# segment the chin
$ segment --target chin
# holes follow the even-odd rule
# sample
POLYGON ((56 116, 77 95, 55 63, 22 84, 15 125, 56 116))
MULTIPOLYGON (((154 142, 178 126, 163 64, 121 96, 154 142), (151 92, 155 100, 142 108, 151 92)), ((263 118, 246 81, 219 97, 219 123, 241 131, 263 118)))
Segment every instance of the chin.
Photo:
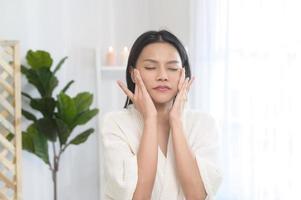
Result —
POLYGON ((154 103, 159 104, 164 104, 169 103, 174 100, 172 99, 175 97, 156 97, 152 98, 154 103))

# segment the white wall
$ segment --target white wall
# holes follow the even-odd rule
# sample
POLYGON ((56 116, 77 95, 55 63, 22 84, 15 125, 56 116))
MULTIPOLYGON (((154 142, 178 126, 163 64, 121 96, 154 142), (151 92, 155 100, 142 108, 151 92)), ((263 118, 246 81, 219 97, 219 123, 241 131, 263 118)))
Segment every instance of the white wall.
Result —
POLYGON ((102 9, 98 12, 101 12, 101 16, 97 23, 97 25, 101 32, 102 37, 97 38, 102 51, 106 51, 108 46, 113 46, 117 51, 121 50, 123 46, 131 46, 136 38, 142 33, 148 30, 158 30, 164 28, 169 30, 176 34, 183 42, 183 43, 188 45, 190 37, 189 24, 189 1, 177 0, 124 0, 115 0, 111 1, 104 1, 101 5, 102 9))
MULTIPOLYGON (((188 44, 190 38, 189 27, 189 1, 173 0, 160 1, 156 0, 82 0, 73 1, 69 0, 62 1, 58 0, 0 0, 0 39, 8 39, 19 40, 21 44, 21 52, 23 57, 28 49, 43 49, 48 51, 52 54, 55 62, 66 55, 70 57, 59 74, 60 88, 72 78, 76 81, 69 92, 73 94, 83 91, 89 91, 95 93, 96 89, 94 48, 99 46, 102 56, 109 45, 113 45, 119 52, 123 46, 130 46, 138 35, 147 30, 165 28, 175 33, 182 40, 184 44, 188 44)), ((85 199, 94 200, 99 199, 100 194, 98 142, 96 133, 83 145, 70 147, 63 155, 59 175, 59 199, 66 199, 81 200, 85 199)), ((52 200, 52 187, 50 173, 47 167, 38 159, 24 151, 23 156, 23 190, 24 200, 52 200)), ((29 85, 23 81, 23 91, 34 93, 29 85)), ((96 128, 96 118, 86 126, 96 128)), ((117 90, 117 87, 112 86, 107 88, 108 92, 112 90, 117 90)), ((25 121, 22 126, 26 126, 25 121)))

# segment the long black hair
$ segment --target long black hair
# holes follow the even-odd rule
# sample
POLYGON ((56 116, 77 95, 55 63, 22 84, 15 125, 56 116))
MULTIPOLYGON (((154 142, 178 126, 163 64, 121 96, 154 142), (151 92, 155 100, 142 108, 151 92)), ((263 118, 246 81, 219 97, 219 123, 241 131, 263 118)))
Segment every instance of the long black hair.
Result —
MULTIPOLYGON (((161 30, 159 31, 148 31, 139 36, 134 43, 131 49, 128 60, 126 71, 126 78, 127 86, 130 91, 134 93, 135 89, 135 84, 132 80, 131 75, 131 70, 132 68, 136 68, 136 63, 138 58, 145 46, 149 45, 149 44, 161 42, 165 42, 170 44, 176 48, 180 56, 182 63, 182 64, 185 69, 185 77, 187 77, 191 78, 191 72, 187 53, 184 46, 183 45, 177 37, 170 32, 166 30, 161 30)), ((127 97, 124 107, 126 109, 128 105, 132 104, 132 101, 127 97)))

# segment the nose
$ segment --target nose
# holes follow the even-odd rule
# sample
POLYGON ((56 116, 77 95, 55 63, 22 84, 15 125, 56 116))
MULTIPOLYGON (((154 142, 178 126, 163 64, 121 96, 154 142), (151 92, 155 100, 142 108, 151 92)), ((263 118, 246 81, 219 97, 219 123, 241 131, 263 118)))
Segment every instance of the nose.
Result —
POLYGON ((168 79, 168 77, 165 69, 160 69, 158 73, 158 74, 157 78, 158 76, 157 80, 162 81, 167 81, 168 79))

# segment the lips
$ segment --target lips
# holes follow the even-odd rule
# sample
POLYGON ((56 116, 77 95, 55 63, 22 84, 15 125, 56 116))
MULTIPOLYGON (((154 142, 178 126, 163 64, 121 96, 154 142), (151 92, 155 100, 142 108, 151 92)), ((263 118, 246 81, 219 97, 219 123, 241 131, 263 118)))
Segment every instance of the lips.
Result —
POLYGON ((164 92, 170 90, 171 88, 167 86, 160 85, 160 86, 155 87, 154 89, 158 91, 164 92))

